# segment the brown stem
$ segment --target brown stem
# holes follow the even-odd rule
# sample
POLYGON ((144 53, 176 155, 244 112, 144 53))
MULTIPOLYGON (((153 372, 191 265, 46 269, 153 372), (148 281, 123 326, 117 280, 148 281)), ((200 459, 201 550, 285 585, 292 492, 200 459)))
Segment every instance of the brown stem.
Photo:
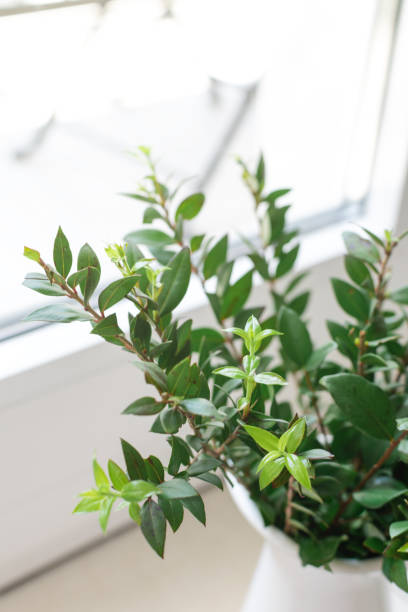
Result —
POLYGON ((382 456, 371 468, 360 482, 353 490, 350 494, 347 499, 343 501, 339 508, 338 512, 333 520, 333 524, 336 524, 351 502, 353 498, 353 494, 361 490, 365 485, 387 460, 398 445, 407 435, 408 431, 403 431, 399 436, 391 441, 390 445, 382 456))
POLYGON ((290 534, 292 528, 291 525, 292 512, 293 512, 292 504, 294 492, 293 483, 294 485, 294 477, 290 476, 288 483, 287 498, 287 502, 285 510, 285 522, 284 529, 285 533, 290 534))

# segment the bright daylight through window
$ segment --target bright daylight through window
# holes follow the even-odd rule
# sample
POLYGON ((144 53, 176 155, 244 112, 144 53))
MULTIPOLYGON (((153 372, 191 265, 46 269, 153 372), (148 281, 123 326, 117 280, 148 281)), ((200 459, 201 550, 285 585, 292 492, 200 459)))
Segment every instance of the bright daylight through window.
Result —
POLYGON ((160 160, 164 176, 175 170, 175 180, 191 176, 193 184, 206 187, 208 201, 206 218, 197 222, 200 231, 225 227, 227 218, 234 231, 251 234, 250 201, 239 183, 234 154, 256 155, 263 149, 273 185, 293 187, 289 200, 296 202, 291 219, 305 229, 316 223, 327 224, 342 214, 351 215, 363 203, 368 192, 398 17, 399 1, 345 0, 334 5, 324 0, 273 2, 266 0, 125 0, 47 2, 2 0, 0 4, 0 53, 3 58, 0 81, 2 202, 8 219, 2 238, 3 248, 16 263, 9 278, 6 265, 2 273, 3 295, 0 305, 0 323, 5 338, 16 331, 11 325, 40 301, 14 282, 19 274, 23 278, 27 267, 20 254, 22 243, 44 244, 60 224, 76 249, 86 236, 100 255, 107 243, 119 239, 140 222, 140 210, 117 193, 133 189, 142 170, 130 153, 140 144, 149 145, 160 160))

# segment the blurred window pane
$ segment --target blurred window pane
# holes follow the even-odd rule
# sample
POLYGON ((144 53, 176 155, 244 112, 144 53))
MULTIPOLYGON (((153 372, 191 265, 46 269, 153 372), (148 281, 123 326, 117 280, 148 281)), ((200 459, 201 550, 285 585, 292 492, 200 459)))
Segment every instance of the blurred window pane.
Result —
POLYGON ((363 203, 368 192, 395 29, 398 1, 254 0, 111 0, 107 2, 63 2, 0 0, 0 47, 1 61, 0 74, 0 146, 1 196, 7 220, 3 225, 2 246, 13 266, 2 261, 3 296, 0 305, 0 325, 15 320, 42 300, 19 285, 29 267, 21 255, 23 243, 40 250, 51 261, 52 237, 60 224, 76 250, 87 240, 102 255, 104 246, 140 224, 142 207, 115 194, 132 189, 143 171, 128 153, 141 144, 149 145, 162 161, 162 171, 176 180, 193 175, 197 186, 205 179, 208 205, 191 230, 222 232, 227 228, 248 234, 255 231, 249 199, 240 183, 239 172, 232 159, 234 153, 255 160, 260 148, 265 152, 270 187, 292 186, 292 220, 302 225, 324 213, 326 220, 342 211, 347 215, 363 203), (50 10, 30 10, 58 4, 67 6, 50 10))

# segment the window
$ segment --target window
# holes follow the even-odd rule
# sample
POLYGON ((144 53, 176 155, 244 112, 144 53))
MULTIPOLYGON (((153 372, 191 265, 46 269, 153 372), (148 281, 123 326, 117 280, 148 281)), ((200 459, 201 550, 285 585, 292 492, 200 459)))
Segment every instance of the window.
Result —
POLYGON ((162 172, 180 178, 189 177, 208 194, 207 214, 197 220, 200 231, 229 228, 238 232, 252 233, 250 205, 232 157, 235 153, 254 159, 260 149, 264 150, 271 187, 293 186, 289 201, 294 201, 291 220, 305 232, 356 216, 368 207, 397 33, 401 4, 399 0, 345 0, 333 3, 318 0, 272 3, 266 0, 57 0, 0 1, 0 53, 3 58, 0 97, 3 108, 1 175, 7 222, 2 244, 14 268, 3 265, 3 298, 0 304, 0 324, 4 338, 28 329, 17 322, 42 299, 18 285, 28 268, 20 254, 24 243, 37 248, 50 248, 50 238, 61 224, 75 249, 88 239, 98 252, 138 224, 141 214, 135 203, 117 195, 119 191, 131 190, 142 170, 127 152, 142 144, 148 144, 162 160, 162 172))

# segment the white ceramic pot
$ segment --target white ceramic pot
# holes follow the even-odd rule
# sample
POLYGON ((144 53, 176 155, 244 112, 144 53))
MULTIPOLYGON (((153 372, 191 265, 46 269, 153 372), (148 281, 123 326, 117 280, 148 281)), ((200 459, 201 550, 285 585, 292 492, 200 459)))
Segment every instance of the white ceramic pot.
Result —
POLYGON ((241 612, 408 612, 408 596, 386 580, 381 572, 381 559, 373 559, 365 561, 335 560, 330 564, 332 572, 310 566, 303 567, 299 557, 297 545, 280 530, 270 526, 265 527, 260 513, 245 488, 234 480, 234 486, 229 488, 232 497, 241 512, 251 525, 262 535, 264 542, 262 550, 246 599, 241 612))

